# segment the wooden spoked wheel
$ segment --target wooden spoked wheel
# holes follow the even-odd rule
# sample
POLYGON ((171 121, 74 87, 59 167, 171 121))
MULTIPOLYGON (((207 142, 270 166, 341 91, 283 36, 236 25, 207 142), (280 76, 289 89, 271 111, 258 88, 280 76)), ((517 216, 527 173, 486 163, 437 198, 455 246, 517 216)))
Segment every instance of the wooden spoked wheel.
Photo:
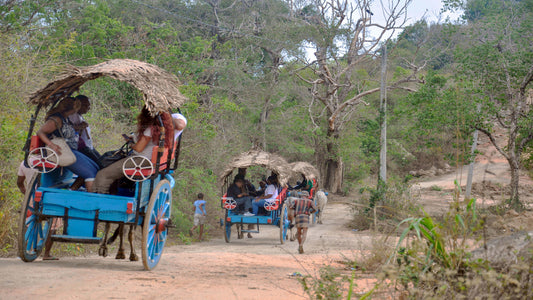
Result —
POLYGON ((280 238, 281 245, 282 244, 287 240, 289 224, 288 215, 288 207, 286 203, 284 203, 281 209, 279 217, 280 238))
POLYGON ((227 221, 228 217, 228 210, 226 210, 224 220, 224 238, 226 243, 228 243, 230 242, 231 234, 231 226, 232 226, 231 222, 229 222, 227 221))
POLYGON ((54 171, 58 166, 59 157, 56 152, 48 148, 42 147, 38 147, 29 152, 27 158, 27 162, 29 167, 34 170, 40 173, 48 173, 54 171))
POLYGON ((151 270, 156 267, 160 260, 167 237, 168 230, 167 225, 170 219, 172 199, 171 187, 169 181, 165 179, 160 181, 154 189, 147 207, 143 223, 142 246, 142 256, 143 264, 146 270, 151 270))
POLYGON ((123 173, 129 180, 138 182, 143 181, 147 179, 152 175, 154 171, 154 167, 152 162, 148 158, 138 155, 132 156, 127 158, 124 162, 122 167, 123 173))
POLYGON ((40 185, 41 174, 36 172, 27 188, 21 208, 21 213, 19 227, 20 230, 18 240, 18 253, 20 258, 25 262, 33 262, 40 254, 45 245, 46 240, 50 231, 51 223, 51 219, 41 217, 42 206, 41 208, 40 198, 36 200, 35 194, 37 189, 40 185))

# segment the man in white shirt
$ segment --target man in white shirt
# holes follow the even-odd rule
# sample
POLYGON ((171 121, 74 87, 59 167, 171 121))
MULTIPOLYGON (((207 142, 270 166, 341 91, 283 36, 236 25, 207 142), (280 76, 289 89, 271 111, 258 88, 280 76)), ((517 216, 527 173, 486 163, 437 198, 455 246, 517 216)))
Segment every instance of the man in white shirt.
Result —
MULTIPOLYGON (((258 197, 252 202, 252 206, 253 214, 250 215, 257 215, 259 211, 259 208, 264 206, 265 202, 270 201, 275 201, 278 195, 278 193, 277 189, 273 183, 273 176, 269 176, 267 180, 267 187, 266 187, 264 195, 258 197)), ((247 216, 246 212, 244 215, 247 216)))

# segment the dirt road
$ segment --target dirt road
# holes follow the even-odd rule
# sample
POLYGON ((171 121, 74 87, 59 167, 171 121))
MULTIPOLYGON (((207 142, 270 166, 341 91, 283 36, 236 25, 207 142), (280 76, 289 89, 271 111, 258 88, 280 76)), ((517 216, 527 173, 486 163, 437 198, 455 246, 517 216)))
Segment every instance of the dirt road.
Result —
POLYGON ((345 225, 350 221, 351 210, 348 204, 330 201, 324 213, 324 224, 311 226, 305 248, 306 254, 297 254, 297 242, 290 242, 280 245, 278 228, 274 226, 262 226, 254 238, 238 240, 233 231, 231 243, 227 244, 222 237, 195 244, 166 247, 161 261, 156 269, 150 272, 144 271, 141 262, 118 261, 111 257, 104 258, 96 256, 80 257, 63 257, 58 261, 43 261, 39 259, 31 263, 23 263, 19 258, 0 259, 0 299, 150 299, 302 299, 306 298, 302 288, 295 276, 289 276, 296 272, 313 275, 323 264, 337 264, 343 255, 352 257, 369 242, 370 238, 350 229, 345 225))

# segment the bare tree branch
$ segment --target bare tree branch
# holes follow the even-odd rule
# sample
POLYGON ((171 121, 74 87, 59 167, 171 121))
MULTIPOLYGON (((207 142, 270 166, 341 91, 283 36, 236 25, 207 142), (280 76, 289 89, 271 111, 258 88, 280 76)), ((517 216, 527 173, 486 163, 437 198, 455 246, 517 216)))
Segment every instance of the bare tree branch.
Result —
POLYGON ((479 126, 474 126, 474 128, 485 134, 490 140, 491 142, 500 153, 501 154, 508 160, 510 159, 509 155, 498 145, 493 135, 487 130, 486 129, 479 126))
POLYGON ((520 85, 520 92, 522 96, 525 95, 525 90, 527 86, 533 79, 533 66, 531 66, 527 74, 520 85))

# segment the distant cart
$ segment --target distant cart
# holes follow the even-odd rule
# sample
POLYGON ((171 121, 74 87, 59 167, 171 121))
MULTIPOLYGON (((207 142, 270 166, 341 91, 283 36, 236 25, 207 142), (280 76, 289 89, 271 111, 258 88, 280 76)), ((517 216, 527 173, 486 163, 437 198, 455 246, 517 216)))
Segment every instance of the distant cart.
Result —
POLYGON ((127 179, 125 183, 127 187, 116 195, 99 194, 80 191, 72 191, 67 189, 74 179, 74 174, 58 165, 57 153, 45 147, 39 137, 32 134, 38 113, 42 108, 51 107, 80 88, 85 82, 104 76, 130 83, 143 93, 144 103, 155 117, 178 107, 187 100, 178 90, 179 81, 174 75, 153 65, 138 61, 125 59, 118 59, 87 67, 69 67, 64 74, 30 96, 30 103, 36 105, 36 111, 32 117, 25 147, 25 164, 38 172, 33 178, 27 190, 22 207, 18 245, 19 257, 26 262, 31 262, 39 256, 50 231, 53 218, 63 219, 63 233, 51 236, 52 241, 61 242, 97 244, 102 242, 102 238, 96 235, 98 224, 103 222, 129 225, 142 226, 142 260, 145 269, 151 270, 159 263, 167 237, 167 231, 171 224, 172 189, 175 182, 171 175, 176 168, 179 154, 179 142, 165 146, 163 134, 150 160, 140 156, 132 156, 123 164, 123 172, 127 179))
POLYGON ((288 167, 288 163, 281 157, 277 155, 261 151, 251 150, 240 155, 234 158, 232 162, 228 164, 225 170, 220 177, 222 184, 222 191, 221 206, 225 211, 225 215, 222 223, 224 227, 224 237, 226 242, 229 243, 231 238, 232 226, 235 225, 238 236, 242 238, 244 233, 259 233, 260 225, 269 225, 279 227, 279 238, 282 245, 288 238, 289 221, 288 218, 288 208, 285 202, 288 190, 287 181, 291 175, 291 171, 288 167), (225 194, 228 188, 233 181, 233 171, 239 168, 247 168, 251 166, 261 166, 277 174, 281 189, 276 200, 271 202, 266 202, 264 206, 265 214, 254 216, 246 216, 234 213, 237 206, 236 201, 225 194), (250 224, 257 225, 256 229, 250 230, 244 228, 250 224))

